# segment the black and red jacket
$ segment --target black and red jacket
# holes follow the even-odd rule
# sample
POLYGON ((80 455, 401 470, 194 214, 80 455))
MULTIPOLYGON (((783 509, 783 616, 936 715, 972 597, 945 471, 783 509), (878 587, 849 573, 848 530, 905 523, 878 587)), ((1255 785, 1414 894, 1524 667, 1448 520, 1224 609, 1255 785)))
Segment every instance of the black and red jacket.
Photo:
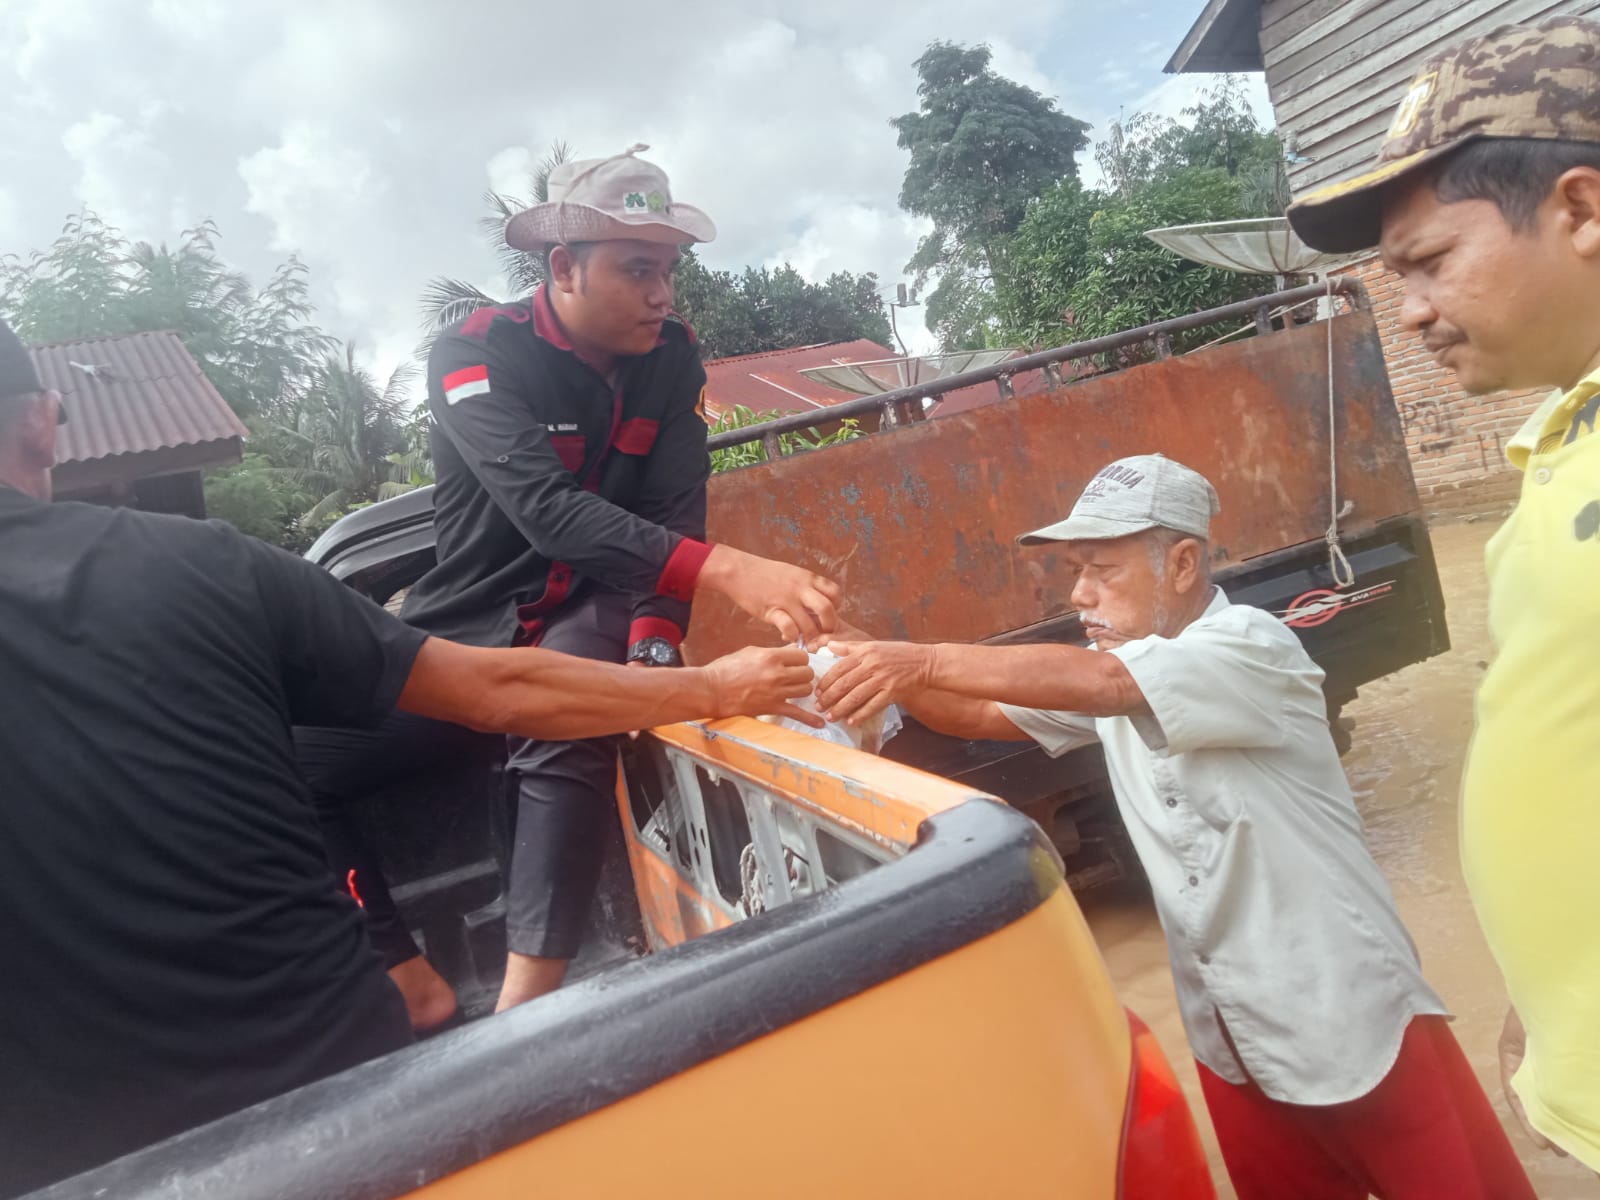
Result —
POLYGON ((474 645, 501 646, 536 640, 545 620, 580 587, 598 585, 637 595, 629 641, 659 635, 678 645, 687 629, 693 589, 709 549, 704 543, 709 456, 701 403, 706 376, 689 327, 669 319, 650 353, 619 359, 614 387, 573 352, 542 287, 527 301, 477 311, 435 341, 428 363, 428 399, 436 483, 434 499, 438 565, 413 587, 403 608, 404 619, 431 634, 474 645))

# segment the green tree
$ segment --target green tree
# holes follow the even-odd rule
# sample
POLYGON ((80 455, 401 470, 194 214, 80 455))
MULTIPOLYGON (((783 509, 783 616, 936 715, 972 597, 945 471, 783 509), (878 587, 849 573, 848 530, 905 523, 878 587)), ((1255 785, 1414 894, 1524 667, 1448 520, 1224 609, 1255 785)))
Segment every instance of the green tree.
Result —
POLYGON ((317 368, 289 423, 277 426, 269 443, 271 457, 293 480, 319 499, 297 517, 298 526, 319 530, 350 509, 398 495, 415 486, 408 466, 395 462, 412 448, 407 428, 413 418, 409 396, 419 370, 414 363, 401 364, 381 388, 369 370, 356 363, 354 345, 346 343, 341 353, 328 354, 317 368))
POLYGON ((0 305, 23 340, 38 343, 169 329, 177 332, 214 386, 242 419, 267 418, 306 387, 312 366, 336 344, 314 324, 305 267, 291 258, 259 293, 219 257, 216 226, 209 221, 183 232, 175 246, 132 243, 89 211, 69 216, 61 235, 46 251, 0 258, 0 305))
POLYGON ((903 210, 931 219, 935 229, 923 239, 907 268, 916 278, 919 289, 936 273, 940 281, 927 300, 927 319, 946 349, 981 348, 990 322, 983 300, 1006 275, 1005 243, 1024 218, 1029 202, 1063 180, 1077 179, 1076 153, 1087 146, 1087 124, 1059 111, 1054 100, 993 72, 989 47, 935 42, 917 59, 919 110, 892 119, 900 148, 911 154, 899 198, 903 210))
POLYGON ((1239 206, 1244 216, 1279 216, 1287 206, 1289 194, 1281 144, 1275 132, 1261 129, 1244 93, 1241 77, 1227 74, 1198 95, 1195 103, 1181 111, 1182 121, 1147 113, 1136 114, 1126 122, 1113 122, 1106 139, 1096 147, 1096 159, 1109 190, 1126 197, 1193 167, 1216 168, 1238 181, 1239 206))
POLYGON ((891 333, 876 274, 836 272, 820 285, 808 281, 788 263, 776 268, 747 268, 741 274, 707 269, 689 249, 677 272, 676 307, 695 330, 703 355, 708 359, 815 344, 864 338, 886 345, 891 333))
POLYGON ((127 242, 117 230, 104 224, 95 214, 86 210, 67 217, 61 233, 48 249, 31 253, 26 259, 10 254, 0 257, 0 299, 10 324, 24 342, 36 344, 126 333, 134 327, 127 303, 127 242))
MULTIPOLYGON (((855 439, 862 434, 857 419, 845 418, 831 432, 823 433, 817 428, 778 435, 781 451, 786 455, 824 447, 855 439)), ((752 441, 711 452, 711 465, 713 474, 769 461, 766 448, 761 441, 752 441)), ((721 416, 711 427, 710 435, 761 425, 787 415, 776 410, 758 412, 740 404, 721 416)))
POLYGON ((432 469, 408 432, 407 373, 401 371, 383 390, 315 323, 306 268, 291 257, 259 291, 220 257, 218 229, 209 220, 181 233, 176 243, 133 243, 88 211, 69 216, 59 237, 44 251, 0 258, 0 306, 24 340, 39 343, 163 329, 175 330, 215 388, 251 429, 250 451, 237 466, 213 472, 206 480, 208 510, 258 537, 298 548, 331 514, 404 488, 432 469))
POLYGON ((130 327, 143 330, 166 329, 181 331, 187 349, 199 360, 219 363, 235 355, 242 334, 240 318, 254 299, 248 279, 222 262, 215 249, 217 229, 210 220, 182 234, 176 249, 139 242, 126 251, 120 297, 130 327))
POLYGON ((338 341, 315 325, 308 269, 293 257, 277 269, 268 284, 254 295, 239 317, 244 333, 231 354, 208 369, 208 373, 224 397, 239 404, 238 412, 276 421, 293 411, 315 376, 318 364, 337 349, 338 341))
POLYGON ((299 519, 317 500, 291 470, 285 470, 263 454, 245 454, 241 464, 208 473, 204 481, 206 508, 208 516, 227 521, 243 532, 267 542, 298 551, 310 546, 311 535, 300 527, 299 519))
POLYGON ((404 423, 402 433, 405 445, 403 449, 389 455, 387 460, 396 468, 393 477, 396 481, 416 487, 432 483, 435 479, 431 434, 433 421, 427 406, 424 402, 416 406, 404 423))
MULTIPOLYGON (((1206 267, 1166 251, 1144 235, 1149 228, 1243 217, 1237 182, 1219 167, 1188 167, 1126 196, 1087 190, 1074 181, 1060 185, 1033 207, 1011 244, 1015 269, 999 297, 1005 338, 1027 345, 1055 345, 1096 337, 1246 298, 1272 289, 1272 279, 1206 267)), ((1173 340, 1177 349, 1200 345, 1221 330, 1191 331, 1173 340)))
MULTIPOLYGON (((1258 126, 1237 77, 1227 76, 1201 94, 1176 120, 1144 113, 1114 124, 1095 152, 1104 178, 1104 189, 1089 189, 1067 180, 1039 197, 1006 247, 1010 269, 998 292, 1000 324, 1005 339, 1032 345, 1053 345, 1091 338, 1247 298, 1271 290, 1273 279, 1208 268, 1163 249, 1144 235, 1151 228, 1281 214, 1288 197, 1278 138, 1258 126)), ((1199 345, 1225 331, 1205 328, 1174 338, 1177 349, 1199 345)))

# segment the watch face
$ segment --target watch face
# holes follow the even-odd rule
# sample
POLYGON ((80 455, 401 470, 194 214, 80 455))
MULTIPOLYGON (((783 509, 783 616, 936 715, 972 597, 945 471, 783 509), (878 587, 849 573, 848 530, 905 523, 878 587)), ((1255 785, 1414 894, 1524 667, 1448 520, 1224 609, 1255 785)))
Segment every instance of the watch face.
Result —
POLYGON ((677 666, 681 661, 678 651, 664 638, 652 637, 644 639, 632 647, 629 656, 630 661, 641 661, 651 665, 664 666, 677 666))

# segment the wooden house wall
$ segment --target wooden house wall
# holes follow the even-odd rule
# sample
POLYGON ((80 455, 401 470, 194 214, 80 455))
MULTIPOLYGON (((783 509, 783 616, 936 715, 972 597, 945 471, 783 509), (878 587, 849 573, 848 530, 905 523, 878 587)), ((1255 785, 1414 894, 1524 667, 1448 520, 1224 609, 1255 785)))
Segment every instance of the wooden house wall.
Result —
POLYGON ((1399 102, 1421 64, 1441 47, 1507 23, 1522 23, 1557 14, 1590 15, 1600 12, 1599 0, 1263 0, 1260 39, 1267 83, 1279 130, 1291 138, 1295 157, 1311 160, 1290 163, 1290 182, 1295 195, 1356 173, 1373 160, 1399 102))

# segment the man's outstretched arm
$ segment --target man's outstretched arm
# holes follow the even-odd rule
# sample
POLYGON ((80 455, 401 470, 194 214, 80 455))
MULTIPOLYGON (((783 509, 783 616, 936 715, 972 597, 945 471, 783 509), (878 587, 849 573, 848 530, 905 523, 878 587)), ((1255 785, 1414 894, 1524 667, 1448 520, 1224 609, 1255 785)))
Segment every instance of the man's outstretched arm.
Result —
POLYGON ((1003 741, 1026 741, 1030 738, 1011 721, 997 703, 991 700, 973 698, 935 689, 926 689, 906 696, 894 702, 922 724, 938 732, 961 738, 1003 741))
POLYGON ((901 703, 917 716, 918 696, 935 692, 1020 707, 1081 713, 1087 716, 1127 715, 1147 710, 1144 695, 1126 666, 1114 655, 1071 646, 1055 645, 992 646, 949 644, 926 645, 896 642, 832 642, 829 647, 844 660, 823 679, 818 690, 818 705, 831 719, 856 722, 869 718, 891 703, 901 703))
MULTIPOLYGON (((930 687, 905 690, 892 701, 926 727, 948 735, 974 740, 1025 741, 1029 736, 1018 728, 994 701, 930 687)), ((847 643, 866 644, 874 641, 871 635, 840 616, 836 636, 829 639, 828 646, 836 654, 849 655, 841 648, 847 643)), ((822 686, 838 674, 836 668, 818 681, 818 703, 825 708, 824 695, 838 695, 822 686)), ((858 722, 872 716, 872 711, 854 717, 858 722)))
POLYGON ((431 637, 420 648, 397 704, 402 710, 488 732, 511 733, 531 738, 567 740, 618 733, 686 720, 775 713, 818 726, 821 720, 789 703, 793 698, 808 695, 814 683, 806 654, 797 648, 745 649, 698 668, 635 670, 534 648, 498 649, 470 647, 431 637))

